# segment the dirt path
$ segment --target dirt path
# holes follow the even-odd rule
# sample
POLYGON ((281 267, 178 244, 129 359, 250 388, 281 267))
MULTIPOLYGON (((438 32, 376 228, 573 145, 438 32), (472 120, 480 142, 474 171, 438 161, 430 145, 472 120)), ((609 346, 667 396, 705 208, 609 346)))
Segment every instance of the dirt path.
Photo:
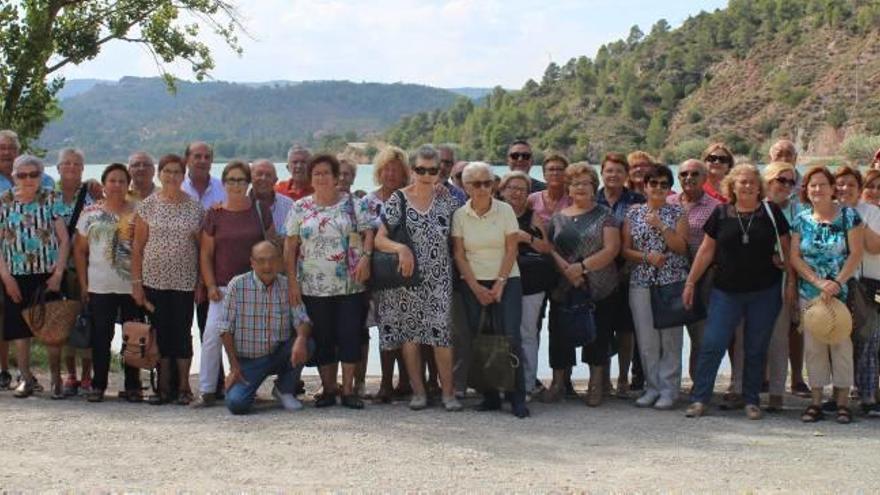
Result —
POLYGON ((414 414, 404 402, 352 411, 339 407, 318 411, 309 404, 299 413, 286 413, 271 401, 260 402, 257 414, 234 418, 222 407, 198 411, 178 406, 135 405, 111 400, 97 405, 79 398, 53 402, 44 395, 21 400, 4 391, 0 395, 0 414, 6 425, 2 438, 6 452, 0 473, 0 491, 62 491, 91 492, 248 491, 367 491, 542 492, 597 491, 778 492, 876 491, 880 483, 880 421, 860 420, 847 427, 829 421, 813 426, 798 422, 801 401, 787 396, 789 410, 761 421, 747 421, 740 412, 713 412, 700 420, 685 419, 681 409, 669 412, 639 410, 626 401, 612 398, 600 408, 590 409, 578 401, 549 405, 531 403, 532 419, 518 420, 508 413, 446 413, 436 407, 414 414))

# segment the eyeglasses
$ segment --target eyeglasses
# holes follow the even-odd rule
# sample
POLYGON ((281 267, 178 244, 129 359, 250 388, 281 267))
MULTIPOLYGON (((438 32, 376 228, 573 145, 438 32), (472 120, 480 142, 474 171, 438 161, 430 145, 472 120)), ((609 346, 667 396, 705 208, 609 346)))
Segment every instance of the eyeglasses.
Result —
POLYGON ((708 155, 705 160, 708 163, 716 163, 727 164, 727 165, 731 164, 732 160, 729 156, 723 155, 708 155))
POLYGON ((678 174, 682 178, 699 178, 701 174, 699 171, 683 171, 678 174))
POLYGON ((773 180, 781 185, 789 187, 793 187, 796 183, 795 179, 790 179, 782 177, 780 177, 773 180))
POLYGON ((248 179, 243 177, 237 178, 239 177, 234 177, 232 178, 228 178, 224 180, 225 185, 226 184, 237 185, 245 185, 249 183, 248 179))
POLYGON ((41 177, 42 172, 38 171, 32 171, 30 172, 19 172, 15 173, 15 178, 22 180, 29 178, 30 179, 36 179, 41 177))
POLYGON ((529 152, 513 152, 508 155, 511 159, 516 160, 529 160, 532 158, 532 154, 529 152))
POLYGON ((413 167, 413 171, 417 174, 421 176, 428 175, 434 176, 438 175, 439 171, 439 167, 413 167))
POLYGON ((471 181, 467 184, 475 188, 491 188, 494 184, 494 180, 486 180, 482 181, 471 181))
POLYGON ((669 189, 670 185, 669 181, 652 179, 647 181, 647 183, 650 187, 654 188, 665 189, 669 189))

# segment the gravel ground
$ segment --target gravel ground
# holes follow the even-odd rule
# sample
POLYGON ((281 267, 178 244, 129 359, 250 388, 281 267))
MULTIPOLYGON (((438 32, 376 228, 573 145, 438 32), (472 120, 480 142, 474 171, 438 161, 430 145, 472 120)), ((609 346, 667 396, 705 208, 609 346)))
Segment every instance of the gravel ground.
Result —
MULTIPOLYGON (((573 399, 561 404, 531 404, 532 418, 520 421, 508 413, 447 413, 436 407, 417 413, 408 410, 404 401, 389 405, 369 405, 361 412, 339 407, 316 411, 308 401, 305 410, 289 414, 268 398, 260 401, 256 414, 233 418, 222 406, 206 410, 124 403, 111 399, 102 404, 90 404, 79 398, 51 402, 44 393, 22 401, 5 392, 0 393, 0 413, 7 426, 2 437, 7 453, 0 474, 0 491, 149 492, 193 491, 232 492, 403 492, 426 491, 463 492, 629 492, 633 491, 714 492, 876 492, 880 482, 880 421, 861 419, 846 427, 830 421, 808 426, 797 420, 804 401, 787 396, 787 411, 758 421, 747 421, 740 412, 711 411, 711 415, 697 420, 683 417, 683 408, 666 412, 637 409, 628 401, 613 398, 594 410, 573 399)), ((265 384, 260 395, 269 397, 265 384)))

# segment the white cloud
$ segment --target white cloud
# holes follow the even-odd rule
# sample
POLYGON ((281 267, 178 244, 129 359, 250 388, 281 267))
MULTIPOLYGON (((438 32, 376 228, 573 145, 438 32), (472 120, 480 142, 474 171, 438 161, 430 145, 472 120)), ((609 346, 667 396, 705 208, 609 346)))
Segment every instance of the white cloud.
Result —
MULTIPOLYGON (((725 0, 683 0, 660 2, 646 0, 588 1, 463 0, 433 1, 392 0, 258 0, 238 2, 242 18, 253 38, 241 37, 244 55, 238 58, 214 36, 205 35, 218 66, 213 72, 215 79, 239 81, 341 79, 389 82, 402 81, 441 86, 501 86, 519 88, 529 78, 540 79, 549 60, 560 63, 579 55, 592 56, 601 44, 627 35, 630 26, 638 22, 646 32, 657 19, 664 17, 674 25, 692 13, 724 5, 725 0)), ((64 71, 68 77, 92 77, 113 79, 126 75, 150 76, 156 73, 154 61, 145 50, 119 43, 108 46, 97 60, 64 71)), ((178 76, 189 77, 187 66, 175 67, 178 76)))

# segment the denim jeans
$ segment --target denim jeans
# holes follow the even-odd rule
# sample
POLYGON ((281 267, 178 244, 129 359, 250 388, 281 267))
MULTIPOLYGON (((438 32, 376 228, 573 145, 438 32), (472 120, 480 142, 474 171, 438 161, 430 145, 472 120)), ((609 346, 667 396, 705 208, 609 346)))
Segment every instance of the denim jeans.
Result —
MULTIPOLYGON (((510 343, 512 350, 522 364, 523 356, 521 338, 522 301, 521 283, 519 277, 509 278, 505 286, 500 303, 496 303, 489 306, 494 322, 499 322, 510 343)), ((483 307, 468 286, 462 286, 462 301, 467 319, 468 339, 472 340, 478 329, 481 311, 483 307)), ((512 402, 525 402, 525 386, 523 365, 519 365, 515 371, 515 390, 509 396, 512 402)), ((490 289, 494 281, 479 281, 481 285, 490 289)))
POLYGON ((302 366, 293 367, 290 360, 294 337, 279 345, 269 354, 256 358, 239 358, 240 371, 245 383, 237 382, 226 392, 226 406, 232 414, 245 414, 249 412, 253 404, 257 390, 268 376, 276 373, 277 377, 275 385, 281 393, 295 394, 296 386, 301 376, 302 366))
POLYGON ((710 294, 707 320, 697 364, 696 376, 692 398, 694 402, 708 403, 713 392, 718 369, 738 325, 743 321, 743 334, 744 358, 742 387, 745 404, 760 405, 759 397, 768 348, 778 314, 782 305, 781 284, 777 283, 768 288, 756 291, 740 293, 729 292, 713 288, 710 294))

